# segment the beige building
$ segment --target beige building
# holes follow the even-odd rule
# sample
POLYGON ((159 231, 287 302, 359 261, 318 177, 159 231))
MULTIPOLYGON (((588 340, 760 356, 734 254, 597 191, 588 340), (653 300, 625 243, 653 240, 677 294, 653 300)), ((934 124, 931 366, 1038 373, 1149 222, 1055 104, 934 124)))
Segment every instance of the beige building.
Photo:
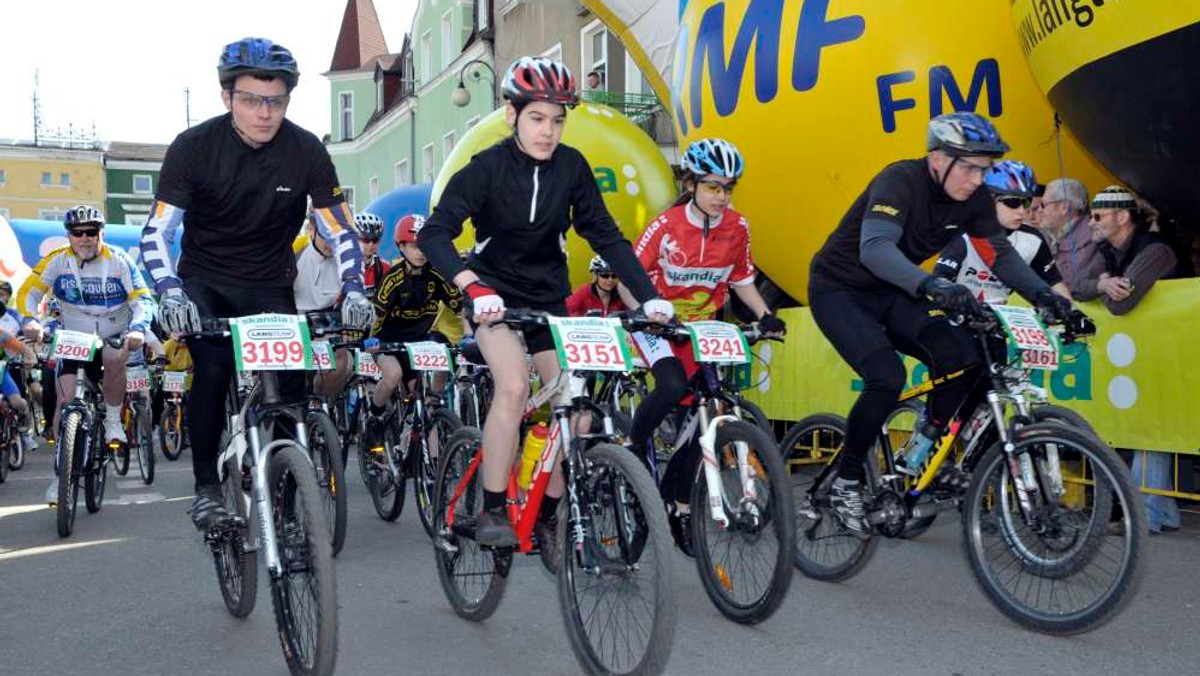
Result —
POLYGON ((105 202, 105 176, 102 150, 67 149, 9 142, 0 144, 0 217, 59 220, 70 207, 80 204, 86 204, 103 210, 105 202))

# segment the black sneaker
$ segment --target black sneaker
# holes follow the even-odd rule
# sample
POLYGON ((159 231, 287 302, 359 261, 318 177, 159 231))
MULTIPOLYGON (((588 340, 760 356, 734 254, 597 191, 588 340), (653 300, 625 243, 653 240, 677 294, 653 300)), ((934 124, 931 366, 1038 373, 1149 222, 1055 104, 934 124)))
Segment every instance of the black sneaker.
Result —
POLYGON ((193 523, 198 530, 207 531, 229 519, 229 514, 224 504, 221 490, 219 486, 213 485, 198 488, 190 509, 193 523))
POLYGON ((557 573, 559 564, 560 548, 557 537, 558 519, 555 515, 549 519, 538 519, 534 527, 534 534, 537 538, 542 561, 547 570, 553 574, 557 573))
POLYGON ((694 558, 694 553, 691 526, 691 517, 690 513, 679 513, 673 505, 668 507, 668 519, 671 533, 677 547, 687 556, 694 558))
POLYGON ((830 502, 835 515, 845 528, 860 539, 867 539, 871 533, 866 521, 861 482, 852 481, 839 477, 833 483, 830 490, 830 502))
POLYGON ((496 512, 490 511, 483 511, 477 519, 475 540, 480 546, 497 547, 515 547, 520 541, 503 511, 496 512))
POLYGON ((384 423, 383 416, 377 416, 368 414, 365 427, 361 438, 361 442, 368 451, 371 451, 372 447, 377 446, 382 444, 384 423))

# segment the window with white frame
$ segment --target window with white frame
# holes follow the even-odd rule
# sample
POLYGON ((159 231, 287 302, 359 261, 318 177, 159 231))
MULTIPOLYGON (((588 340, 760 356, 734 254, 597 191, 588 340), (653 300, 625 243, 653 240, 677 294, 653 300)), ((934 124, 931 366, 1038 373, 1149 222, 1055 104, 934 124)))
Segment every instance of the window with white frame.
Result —
POLYGON ((454 131, 450 131, 443 136, 442 151, 443 162, 447 161, 452 152, 456 143, 456 134, 454 131))
POLYGON ((480 121, 481 117, 478 115, 473 116, 466 121, 464 128, 464 132, 468 131, 476 125, 480 121))
POLYGON ((430 31, 426 31, 421 37, 420 44, 421 72, 421 86, 428 84, 432 79, 432 60, 433 56, 432 49, 432 37, 430 31))
POLYGON ((491 28, 491 0, 476 0, 475 5, 475 23, 477 30, 481 33, 485 33, 491 28))
POLYGON ((431 143, 423 147, 422 152, 422 159, 423 181, 430 184, 436 176, 435 157, 435 146, 431 143))
POLYGON ((59 186, 69 187, 72 185, 72 181, 70 173, 66 172, 61 172, 59 178, 59 186))
POLYGON ((342 186, 342 190, 346 203, 352 211, 356 211, 355 190, 354 186, 342 186))
POLYGON ((384 110, 385 105, 385 74, 380 73, 376 89, 376 111, 384 110))
POLYGON ((378 197, 379 191, 379 183, 378 176, 373 176, 369 178, 368 189, 369 201, 373 201, 378 197))
POLYGON ((630 53, 626 50, 624 59, 625 67, 625 83, 624 92, 628 94, 638 94, 647 93, 651 91, 643 74, 638 67, 630 53))
POLYGON ((599 74, 601 80, 596 90, 608 91, 609 87, 608 76, 608 55, 607 51, 608 32, 602 23, 597 20, 591 23, 581 31, 582 63, 581 69, 585 86, 587 81, 587 75, 593 71, 599 74))
POLYGON ((147 175, 135 174, 132 178, 132 186, 134 194, 153 194, 153 186, 152 175, 147 175))
POLYGON ((409 171, 409 164, 407 159, 397 162, 394 166, 394 187, 401 187, 410 184, 411 180, 411 175, 409 171))
POLYGON ((449 10, 441 16, 441 30, 442 54, 441 69, 447 69, 455 57, 457 53, 459 45, 455 45, 455 40, 453 34, 453 26, 452 11, 449 10))
POLYGON ((353 92, 339 92, 340 112, 340 122, 341 140, 345 141, 352 140, 353 136, 354 114, 354 109, 353 92))
POLYGON ((44 186, 52 185, 52 176, 51 172, 42 172, 41 177, 40 184, 44 186))
POLYGON ((65 210, 54 208, 50 209, 38 209, 38 217, 40 220, 55 221, 61 222, 66 214, 65 210))

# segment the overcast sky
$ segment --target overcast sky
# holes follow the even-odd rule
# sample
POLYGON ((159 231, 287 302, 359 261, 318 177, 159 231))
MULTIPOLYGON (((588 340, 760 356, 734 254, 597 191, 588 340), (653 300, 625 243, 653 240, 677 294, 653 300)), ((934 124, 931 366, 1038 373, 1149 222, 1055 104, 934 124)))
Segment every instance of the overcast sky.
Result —
MULTIPOLYGON (((71 124, 90 131, 93 124, 101 140, 168 143, 185 127, 184 88, 190 88, 192 124, 224 112, 215 70, 222 46, 245 36, 265 36, 289 48, 296 56, 302 75, 288 111, 288 118, 319 136, 329 132, 329 82, 320 75, 328 69, 347 0, 39 0, 32 2, 1 0, 0 19, 4 28, 0 42, 0 138, 29 140, 33 137, 33 96, 35 68, 40 74, 40 106, 44 133, 71 124)), ((417 0, 374 0, 390 51, 399 51, 412 20, 417 0)))

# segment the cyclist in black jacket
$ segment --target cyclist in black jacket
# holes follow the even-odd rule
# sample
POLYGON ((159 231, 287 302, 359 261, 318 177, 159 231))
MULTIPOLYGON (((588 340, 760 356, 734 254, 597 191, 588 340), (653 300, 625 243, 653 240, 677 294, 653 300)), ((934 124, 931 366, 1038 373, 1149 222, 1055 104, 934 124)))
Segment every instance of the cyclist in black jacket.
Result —
MULTIPOLYGON (((656 297, 655 289, 604 205, 590 165, 578 150, 560 144, 568 108, 578 104, 573 75, 562 63, 541 57, 523 57, 510 66, 502 83, 507 119, 515 134, 478 154, 450 179, 435 209, 418 235, 418 244, 433 266, 471 298, 477 342, 495 379, 495 395, 484 426, 484 512, 478 521, 477 542, 491 546, 516 546, 517 537, 504 515, 508 474, 517 449, 519 423, 530 386, 518 335, 503 325, 493 325, 508 306, 541 310, 565 316, 565 300, 570 290, 564 246, 566 231, 572 225, 611 266, 651 318, 666 321, 674 313, 669 303, 656 297), (467 217, 473 220, 476 244, 465 264, 452 245, 467 217)), ((559 370, 549 330, 525 331, 525 344, 544 383, 552 382, 559 370)), ((553 546, 554 517, 564 486, 560 468, 556 468, 542 505, 536 532, 544 551, 553 546)))
MULTIPOLYGON (((864 389, 848 415, 846 436, 830 498, 839 520, 856 536, 867 537, 862 488, 865 455, 895 402, 906 377, 897 349, 925 362, 934 377, 957 370, 973 362, 969 341, 961 341, 942 311, 959 314, 977 305, 973 293, 964 286, 923 271, 918 265, 965 232, 994 250, 993 271, 1010 287, 1034 303, 1062 316, 1070 310, 1070 301, 1058 295, 1030 269, 1008 242, 987 190, 979 190, 992 161, 1010 150, 991 123, 975 113, 956 112, 935 117, 928 126, 927 157, 893 163, 881 171, 854 203, 812 261, 808 294, 814 321, 844 359, 863 379, 864 389)), ((916 432, 936 440, 962 398, 965 382, 930 395, 927 424, 916 432)))

